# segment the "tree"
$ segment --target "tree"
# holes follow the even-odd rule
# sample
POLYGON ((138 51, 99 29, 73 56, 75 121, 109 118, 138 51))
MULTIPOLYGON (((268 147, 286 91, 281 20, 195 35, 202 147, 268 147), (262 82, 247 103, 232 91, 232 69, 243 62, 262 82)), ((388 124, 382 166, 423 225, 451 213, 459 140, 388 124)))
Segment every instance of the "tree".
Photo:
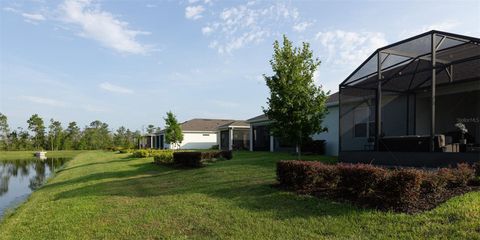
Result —
POLYGON ((58 150, 62 147, 63 137, 63 129, 61 125, 61 122, 57 121, 56 121, 52 118, 50 121, 48 136, 48 140, 49 149, 53 151, 54 150, 58 150))
POLYGON ((149 134, 150 134, 154 133, 156 129, 154 125, 150 124, 147 126, 146 132, 149 134))
POLYGON ((166 118, 164 118, 165 122, 165 141, 170 144, 175 146, 174 149, 180 145, 183 140, 183 134, 180 125, 177 120, 175 115, 170 111, 167 114, 166 118))
POLYGON ((28 124, 28 129, 34 133, 34 140, 33 142, 35 149, 43 149, 45 146, 45 128, 44 123, 42 118, 37 115, 39 114, 33 114, 27 122, 28 124))
POLYGON ((81 136, 81 131, 76 122, 70 122, 64 132, 64 136, 62 146, 63 144, 62 149, 80 149, 79 143, 81 136))
MULTIPOLYGON (((119 147, 128 148, 129 146, 129 142, 127 134, 127 129, 124 127, 122 126, 117 129, 117 130, 114 134, 113 138, 113 142, 114 146, 119 147)), ((130 131, 129 129, 128 132, 130 131)))
POLYGON ((283 46, 277 41, 274 42, 274 52, 273 57, 270 61, 273 72, 273 76, 264 76, 266 83, 270 90, 270 96, 267 103, 268 107, 262 109, 269 119, 273 121, 271 125, 271 130, 274 136, 285 138, 295 143, 299 160, 301 157, 301 145, 303 140, 309 139, 312 134, 322 132, 326 130, 322 125, 323 119, 327 111, 325 104, 328 94, 323 91, 321 86, 316 86, 313 79, 314 73, 320 64, 319 58, 313 58, 313 53, 310 49, 309 44, 304 42, 301 48, 294 47, 287 37, 283 35, 283 46))
POLYGON ((81 149, 105 149, 112 146, 112 138, 110 134, 110 130, 108 128, 108 124, 102 122, 97 120, 90 123, 90 125, 85 127, 82 137, 80 141, 81 149))
POLYGON ((0 114, 0 149, 4 150, 8 150, 9 142, 9 141, 8 137, 10 133, 7 116, 1 113, 0 114))

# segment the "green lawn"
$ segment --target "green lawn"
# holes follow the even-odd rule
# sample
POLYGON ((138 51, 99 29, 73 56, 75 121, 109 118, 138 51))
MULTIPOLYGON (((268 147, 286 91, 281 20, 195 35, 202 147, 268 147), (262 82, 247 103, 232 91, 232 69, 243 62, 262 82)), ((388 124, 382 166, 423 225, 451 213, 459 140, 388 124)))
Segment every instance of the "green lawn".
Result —
POLYGON ((201 169, 175 169, 153 165, 152 158, 134 159, 124 155, 109 152, 93 151, 79 154, 45 186, 33 194, 14 214, 7 217, 0 225, 0 239, 162 239, 167 238, 182 239, 186 238, 205 239, 410 239, 414 238, 461 239, 480 239, 480 192, 474 192, 452 199, 434 210, 419 215, 410 215, 359 209, 348 205, 282 191, 272 187, 275 182, 275 161, 283 159, 292 159, 290 155, 284 154, 237 152, 233 160, 218 162, 201 169))
MULTIPOLYGON (((32 155, 37 151, 0 151, 0 160, 21 159, 36 158, 32 155)), ((46 156, 49 157, 66 157, 70 158, 74 157, 80 153, 85 151, 68 150, 64 150, 62 151, 45 151, 47 152, 46 156)))

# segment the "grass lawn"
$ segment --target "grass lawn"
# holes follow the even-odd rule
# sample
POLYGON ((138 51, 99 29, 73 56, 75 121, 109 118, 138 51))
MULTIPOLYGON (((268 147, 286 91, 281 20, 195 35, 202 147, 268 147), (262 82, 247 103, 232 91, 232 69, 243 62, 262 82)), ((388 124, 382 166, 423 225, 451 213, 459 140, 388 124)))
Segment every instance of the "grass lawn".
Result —
MULTIPOLYGON (((0 151, 0 160, 22 159, 35 158, 33 155, 36 151, 0 151)), ((45 151, 47 152, 46 156, 49 157, 66 157, 70 158, 74 157, 80 153, 85 151, 69 150, 63 150, 61 151, 45 151)))
MULTIPOLYGON (((167 238, 182 239, 186 238, 205 239, 410 239, 414 238, 461 239, 480 239, 480 192, 474 192, 454 198, 431 211, 416 215, 399 214, 359 209, 348 205, 282 191, 270 186, 275 183, 275 161, 282 159, 293 159, 291 155, 283 154, 239 152, 234 154, 234 160, 218 162, 201 169, 183 170, 154 165, 151 158, 142 159, 128 158, 128 154, 115 154, 111 152, 92 151, 80 153, 46 185, 33 194, 15 213, 7 217, 0 225, 0 239, 160 239, 167 238)), ((324 157, 323 161, 332 161, 324 157)))

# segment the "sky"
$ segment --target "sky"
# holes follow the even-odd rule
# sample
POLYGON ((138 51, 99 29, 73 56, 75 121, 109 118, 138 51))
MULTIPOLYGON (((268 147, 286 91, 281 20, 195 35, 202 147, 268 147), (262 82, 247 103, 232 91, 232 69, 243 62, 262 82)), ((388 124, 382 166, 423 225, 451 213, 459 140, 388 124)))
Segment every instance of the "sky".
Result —
POLYGON ((172 110, 181 122, 194 118, 247 119, 261 114, 269 93, 262 76, 272 74, 269 62, 272 56, 274 40, 281 40, 283 33, 298 46, 303 42, 309 42, 314 55, 320 59, 321 64, 315 75, 315 83, 331 93, 338 91, 338 85, 377 48, 433 29, 480 37, 480 1, 248 1, 191 0, 175 1, 120 0, 13 1, 1 0, 0 5, 0 112, 7 115, 11 128, 26 127, 26 120, 36 112, 47 122, 52 118, 65 124, 75 120, 81 127, 95 120, 107 122, 112 129, 121 126, 141 130, 147 125, 163 126, 165 113, 172 110))

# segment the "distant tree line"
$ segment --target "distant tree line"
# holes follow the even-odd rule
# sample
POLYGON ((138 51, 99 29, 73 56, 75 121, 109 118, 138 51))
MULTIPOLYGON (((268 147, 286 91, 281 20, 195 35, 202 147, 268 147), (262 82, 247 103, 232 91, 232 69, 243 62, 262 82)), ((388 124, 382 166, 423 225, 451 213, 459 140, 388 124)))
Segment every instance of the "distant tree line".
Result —
MULTIPOLYGON (((51 118, 47 128, 43 119, 37 114, 32 115, 27 121, 28 125, 28 129, 24 129, 20 127, 15 130, 10 130, 7 117, 5 114, 0 113, 0 150, 38 150, 42 149, 47 150, 89 150, 106 149, 114 147, 129 148, 137 148, 139 139, 143 136, 140 131, 133 131, 122 126, 113 132, 109 128, 108 124, 97 120, 92 122, 82 129, 74 122, 68 123, 67 127, 63 128, 62 123, 51 118)), ((148 125, 153 129, 157 130, 152 126, 148 125)))

